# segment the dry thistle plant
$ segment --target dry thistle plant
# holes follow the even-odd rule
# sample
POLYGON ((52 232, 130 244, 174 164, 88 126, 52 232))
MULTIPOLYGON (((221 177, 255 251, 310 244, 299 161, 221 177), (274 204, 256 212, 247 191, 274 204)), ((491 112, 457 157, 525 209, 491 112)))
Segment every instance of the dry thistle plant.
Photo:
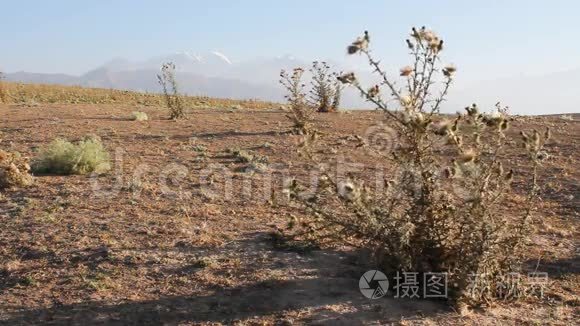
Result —
POLYGON ((337 78, 338 74, 334 72, 330 72, 330 66, 325 62, 314 61, 310 70, 312 75, 310 95, 308 99, 309 105, 316 107, 318 112, 333 112, 337 111, 340 104, 341 92, 343 87, 337 78))
POLYGON ((176 120, 185 118, 185 114, 183 105, 181 97, 178 91, 178 87, 177 82, 175 78, 175 65, 170 62, 162 65, 161 74, 157 76, 159 84, 162 86, 163 91, 166 102, 166 104, 170 110, 170 119, 176 120))
POLYGON ((550 132, 521 133, 532 171, 526 204, 527 210, 516 216, 505 209, 505 200, 514 193, 510 186, 514 178, 523 174, 503 167, 502 154, 511 143, 505 133, 509 126, 509 119, 501 107, 493 114, 480 113, 476 105, 466 108, 466 112, 449 119, 438 114, 456 72, 455 66, 441 64, 440 57, 444 42, 433 32, 423 27, 412 29, 411 38, 406 40, 413 64, 400 70, 398 80, 405 82, 402 88, 384 71, 369 50, 370 37, 367 32, 348 47, 348 53, 365 55, 374 70, 382 79, 380 84, 366 88, 359 83, 354 73, 347 73, 337 77, 341 82, 357 88, 365 99, 373 103, 384 112, 386 121, 394 129, 396 136, 392 149, 381 156, 387 166, 393 169, 392 177, 381 181, 382 187, 378 192, 366 186, 361 179, 322 171, 315 193, 296 181, 290 182, 287 190, 293 202, 312 213, 299 221, 291 221, 289 228, 294 236, 316 241, 328 245, 349 245, 369 248, 374 252, 377 263, 387 273, 393 275, 397 272, 444 272, 448 274, 449 294, 454 303, 475 305, 500 296, 497 286, 503 275, 520 270, 524 242, 530 233, 531 215, 537 195, 537 172, 542 160, 548 155, 542 150, 550 132), (484 275, 484 286, 487 290, 474 295, 470 287, 471 275, 484 275), (400 110, 390 110, 391 103, 400 110))
POLYGON ((305 93, 305 85, 302 80, 304 72, 303 68, 294 68, 291 75, 284 70, 281 71, 280 76, 281 77, 280 82, 285 88, 288 93, 285 97, 289 103, 290 111, 287 116, 293 123, 294 131, 299 134, 309 134, 312 130, 312 116, 316 111, 316 107, 307 102, 307 97, 305 93))

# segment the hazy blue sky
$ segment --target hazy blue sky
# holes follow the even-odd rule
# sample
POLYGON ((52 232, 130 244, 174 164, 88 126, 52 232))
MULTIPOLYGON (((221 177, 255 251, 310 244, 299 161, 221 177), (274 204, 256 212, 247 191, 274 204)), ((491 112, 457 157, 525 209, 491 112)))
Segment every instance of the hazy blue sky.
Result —
POLYGON ((64 1, 2 0, 0 69, 10 72, 19 71, 81 73, 93 68, 114 57, 123 57, 134 60, 179 51, 203 52, 209 50, 219 50, 235 61, 260 56, 275 56, 289 54, 306 59, 324 59, 345 60, 345 46, 364 29, 371 31, 373 47, 383 60, 397 65, 403 61, 405 53, 403 40, 411 26, 424 24, 432 28, 447 41, 446 57, 469 75, 483 79, 527 73, 533 74, 580 67, 580 46, 577 23, 580 7, 580 1, 376 1, 302 0, 188 1, 134 0, 64 1))

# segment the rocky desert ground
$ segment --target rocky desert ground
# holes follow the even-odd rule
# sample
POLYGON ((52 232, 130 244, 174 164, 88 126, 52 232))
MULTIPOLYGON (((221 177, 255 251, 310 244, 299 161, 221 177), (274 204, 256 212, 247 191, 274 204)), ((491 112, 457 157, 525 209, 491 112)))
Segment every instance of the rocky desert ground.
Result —
MULTIPOLYGON (((168 324, 237 324, 241 325, 342 324, 483 324, 572 325, 579 316, 580 263, 578 250, 580 193, 579 182, 580 115, 517 117, 511 130, 551 127, 554 140, 546 147, 550 154, 540 174, 542 204, 533 215, 535 234, 529 241, 526 268, 549 273, 549 282, 543 298, 493 303, 481 310, 455 311, 442 301, 396 299, 389 295, 374 301, 362 296, 358 286, 360 276, 374 266, 366 252, 352 248, 322 248, 300 244, 277 236, 276 230, 284 228, 291 214, 302 215, 279 202, 284 176, 308 180, 308 163, 294 150, 301 137, 289 133, 290 124, 281 108, 223 108, 192 110, 186 120, 170 121, 163 109, 154 106, 138 107, 149 116, 149 121, 132 121, 127 118, 137 106, 117 104, 41 104, 37 105, 0 105, 2 148, 31 157, 56 137, 77 140, 88 134, 98 135, 112 155, 114 168, 107 175, 37 175, 32 187, 2 190, 0 198, 0 324, 13 325, 38 324, 168 324), (259 163, 238 158, 241 152, 260 158, 259 163)), ((385 117, 381 112, 351 111, 316 115, 315 120, 323 134, 321 154, 332 160, 340 156, 365 167, 359 173, 372 173, 375 157, 359 154, 356 140, 385 117)), ((509 210, 522 210, 523 199, 515 195, 509 202, 509 210)), ((520 155, 507 153, 509 164, 519 168, 520 155)))

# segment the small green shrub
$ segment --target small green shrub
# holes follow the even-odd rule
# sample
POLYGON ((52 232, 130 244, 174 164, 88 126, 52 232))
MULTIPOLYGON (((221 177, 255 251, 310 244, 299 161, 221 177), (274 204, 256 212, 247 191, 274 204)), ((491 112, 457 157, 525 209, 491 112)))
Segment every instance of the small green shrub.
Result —
POLYGON ((0 150, 0 189, 12 187, 23 187, 32 184, 33 179, 29 172, 30 168, 27 158, 23 157, 18 153, 12 153, 0 150))
POLYGON ((53 141, 41 152, 39 156, 34 162, 32 168, 35 173, 68 175, 69 174, 85 174, 93 172, 101 173, 110 170, 109 155, 98 137, 93 136, 89 136, 75 144, 66 140, 58 138, 53 141))
POLYGON ((134 111, 131 116, 131 120, 136 121, 145 121, 149 120, 148 116, 146 113, 138 111, 134 111))

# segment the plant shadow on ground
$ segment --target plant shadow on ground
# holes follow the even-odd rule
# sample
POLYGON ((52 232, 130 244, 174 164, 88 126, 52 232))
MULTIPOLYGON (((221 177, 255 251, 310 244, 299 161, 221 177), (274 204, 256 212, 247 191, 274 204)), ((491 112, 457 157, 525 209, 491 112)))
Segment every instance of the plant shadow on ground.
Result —
POLYGON ((551 278, 560 278, 569 275, 580 275, 580 255, 575 257, 558 259, 550 261, 540 261, 539 264, 537 260, 527 260, 526 265, 530 271, 536 270, 536 265, 538 271, 547 272, 551 278))
POLYGON ((263 131, 253 132, 231 131, 206 133, 204 133, 193 135, 194 137, 203 138, 215 138, 236 137, 240 137, 247 136, 245 137, 256 136, 275 136, 283 134, 288 134, 292 131, 276 130, 271 131, 263 131))
MULTIPOLYGON (((258 257, 269 256, 266 266, 271 270, 277 269, 282 273, 289 274, 281 279, 266 279, 230 287, 208 285, 208 291, 200 295, 162 295, 154 300, 136 301, 93 301, 71 304, 56 304, 50 307, 31 309, 27 307, 7 307, 11 311, 5 314, 0 324, 13 325, 41 323, 46 324, 88 324, 127 325, 199 323, 210 323, 221 322, 230 324, 236 321, 298 319, 302 322, 322 324, 358 324, 374 320, 393 322, 438 315, 450 311, 444 303, 436 301, 395 299, 390 291, 384 298, 376 300, 367 299, 359 292, 358 283, 360 275, 371 267, 361 268, 358 261, 365 253, 322 250, 312 247, 298 252, 288 245, 279 245, 286 242, 270 233, 258 232, 248 234, 241 240, 232 242, 222 248, 204 249, 187 245, 171 249, 162 254, 203 252, 207 254, 225 252, 235 253, 246 263, 237 272, 241 275, 257 271, 251 269, 256 265, 253 261, 258 257)), ((171 276, 197 273, 205 267, 197 264, 184 268, 163 268, 166 278, 171 276)), ((136 249, 145 252, 149 249, 136 249)), ((215 272, 220 273, 219 267, 215 272)))

